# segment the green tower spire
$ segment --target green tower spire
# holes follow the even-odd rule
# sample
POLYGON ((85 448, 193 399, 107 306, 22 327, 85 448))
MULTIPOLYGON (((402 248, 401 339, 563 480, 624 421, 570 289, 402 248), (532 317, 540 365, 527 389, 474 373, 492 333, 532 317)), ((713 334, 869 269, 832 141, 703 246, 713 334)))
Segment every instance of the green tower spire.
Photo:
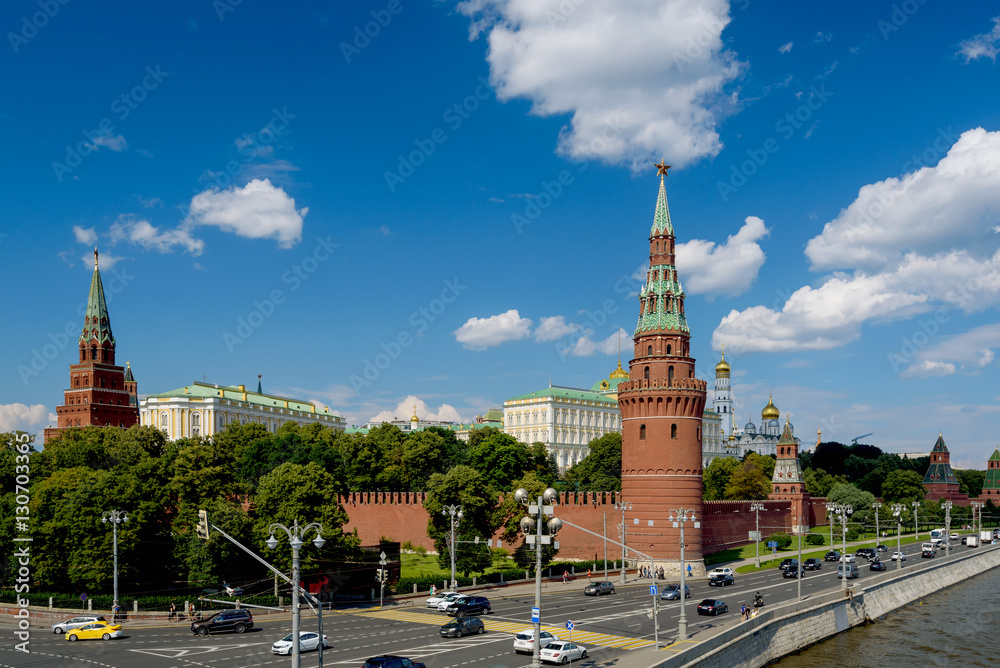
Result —
POLYGON ((96 338, 99 344, 110 343, 113 347, 115 343, 111 327, 103 285, 98 266, 98 252, 95 246, 94 255, 95 266, 89 293, 83 329, 79 340, 84 343, 89 343, 96 338))
POLYGON ((664 178, 661 174, 661 181, 658 194, 654 216, 654 221, 651 230, 651 235, 665 234, 672 235, 674 234, 667 201, 664 178))

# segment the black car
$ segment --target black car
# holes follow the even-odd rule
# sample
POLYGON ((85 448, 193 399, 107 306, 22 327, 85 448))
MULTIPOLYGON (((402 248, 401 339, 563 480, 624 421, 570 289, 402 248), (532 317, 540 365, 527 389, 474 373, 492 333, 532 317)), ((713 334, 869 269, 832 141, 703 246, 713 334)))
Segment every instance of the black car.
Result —
POLYGON ((876 560, 871 561, 869 567, 870 571, 884 571, 888 569, 885 563, 878 559, 874 559, 876 560))
POLYGON ((253 627, 253 619, 251 613, 244 609, 238 609, 219 612, 206 619, 193 622, 190 627, 193 633, 204 636, 210 633, 229 632, 241 633, 253 627))
POLYGON ((734 578, 732 574, 724 573, 726 574, 721 573, 717 574, 709 575, 708 584, 711 586, 725 586, 735 584, 734 578))
POLYGON ((491 605, 488 599, 482 596, 469 596, 455 601, 449 605, 446 609, 447 614, 454 616, 463 616, 471 614, 488 614, 491 610, 491 605))
POLYGON ((871 560, 877 557, 877 553, 875 548, 859 548, 855 554, 857 558, 863 557, 869 560, 871 560))
POLYGON ((421 662, 414 662, 407 658, 391 655, 381 655, 367 659, 362 668, 426 668, 425 664, 421 662))
POLYGON ((831 562, 836 562, 840 561, 841 557, 839 551, 831 550, 824 556, 824 561, 831 562))
POLYGON ((790 558, 786 558, 780 562, 779 566, 779 570, 783 570, 789 567, 793 564, 798 564, 797 559, 790 558))
POLYGON ((720 600, 712 599, 706 599, 698 604, 697 609, 698 615, 710 615, 717 616, 722 613, 728 612, 728 607, 726 603, 720 600))
POLYGON ((584 590, 584 594, 590 596, 597 596, 607 594, 615 594, 615 587, 613 583, 605 581, 589 584, 584 590))
POLYGON ((481 619, 477 617, 460 617, 441 626, 439 634, 443 637, 462 637, 466 635, 478 634, 482 634, 486 632, 485 626, 481 619))
POLYGON ((933 558, 935 555, 935 550, 931 549, 932 550, 922 550, 921 555, 922 558, 933 558))
POLYGON ((794 578, 798 577, 803 573, 803 569, 796 564, 784 569, 782 573, 783 578, 794 578))
POLYGON ((876 548, 877 553, 878 552, 888 552, 888 547, 884 544, 879 544, 876 548))
POLYGON ((820 570, 822 566, 822 562, 818 559, 814 558, 808 558, 803 564, 803 570, 820 570))

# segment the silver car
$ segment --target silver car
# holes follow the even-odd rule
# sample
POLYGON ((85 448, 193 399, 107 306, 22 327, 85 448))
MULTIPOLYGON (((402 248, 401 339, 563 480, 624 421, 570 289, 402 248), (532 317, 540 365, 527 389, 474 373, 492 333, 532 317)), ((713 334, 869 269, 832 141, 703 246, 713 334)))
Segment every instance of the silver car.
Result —
POLYGON ((52 630, 54 634, 64 634, 69 630, 79 628, 87 624, 98 621, 107 621, 103 616, 91 615, 85 615, 72 618, 64 622, 59 623, 52 625, 52 630))
MULTIPOLYGON (((670 584, 663 586, 660 592, 660 596, 661 600, 677 600, 680 596, 680 584, 670 584)), ((684 586, 685 592, 685 598, 690 598, 690 591, 689 587, 686 583, 684 586)))

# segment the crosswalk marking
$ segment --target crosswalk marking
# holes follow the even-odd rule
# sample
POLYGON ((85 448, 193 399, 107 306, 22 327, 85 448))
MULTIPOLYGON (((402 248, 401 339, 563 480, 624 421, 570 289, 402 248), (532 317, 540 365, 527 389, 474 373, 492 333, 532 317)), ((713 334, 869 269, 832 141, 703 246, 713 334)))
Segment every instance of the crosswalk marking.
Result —
MULTIPOLYGON (((564 639, 572 637, 572 641, 585 645, 589 644, 626 649, 635 649, 654 645, 650 640, 587 631, 576 629, 570 634, 562 627, 544 625, 540 628, 564 639)), ((371 612, 351 613, 358 616, 413 623, 435 625, 441 625, 442 620, 439 616, 404 610, 385 609, 371 612)), ((502 621, 482 616, 487 631, 515 634, 522 632, 529 627, 525 623, 502 621)))

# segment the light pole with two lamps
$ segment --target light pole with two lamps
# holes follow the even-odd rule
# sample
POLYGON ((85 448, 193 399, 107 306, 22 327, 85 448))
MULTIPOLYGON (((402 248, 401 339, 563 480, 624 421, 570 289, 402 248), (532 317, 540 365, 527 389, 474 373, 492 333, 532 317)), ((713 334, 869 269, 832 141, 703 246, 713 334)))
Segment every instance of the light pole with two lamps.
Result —
POLYGON ((449 524, 450 532, 450 552, 451 574, 450 588, 453 592, 457 589, 456 568, 456 543, 455 532, 457 525, 463 517, 462 508, 458 505, 449 505, 443 507, 442 514, 445 516, 451 515, 449 524))
POLYGON ((876 526, 876 546, 880 542, 879 511, 884 505, 880 502, 877 501, 872 504, 872 508, 875 510, 876 526))
MULTIPOLYGON (((117 526, 123 523, 127 523, 129 519, 127 512, 116 510, 107 511, 102 514, 102 523, 106 523, 111 522, 113 530, 113 610, 116 617, 119 611, 118 582, 117 536, 117 526)), ((112 623, 119 621, 115 618, 112 623)))
POLYGON ((829 519, 830 535, 830 549, 834 551, 833 535, 833 531, 835 520, 830 518, 832 517, 838 505, 832 502, 827 502, 825 506, 827 513, 827 518, 829 519))
POLYGON ((625 514, 627 510, 631 510, 632 506, 631 503, 620 501, 614 504, 614 509, 622 511, 622 520, 619 526, 622 545, 622 562, 620 574, 620 581, 623 585, 627 582, 626 573, 626 566, 625 562, 626 558, 626 541, 627 526, 625 520, 625 514))
POLYGON ((891 507, 893 514, 897 521, 897 550, 896 552, 897 570, 901 569, 902 565, 903 557, 901 550, 901 539, 902 515, 904 508, 903 504, 898 503, 894 503, 891 507))
MULTIPOLYGON (((276 549, 278 542, 274 535, 275 529, 279 529, 287 535, 292 549, 292 634, 292 668, 300 668, 300 642, 299 580, 300 558, 299 553, 303 543, 303 537, 311 530, 315 530, 316 536, 312 542, 317 549, 322 548, 326 541, 321 537, 322 527, 320 523, 313 522, 303 527, 299 527, 296 519, 291 528, 279 523, 272 523, 268 529, 270 535, 266 542, 269 549, 276 549)), ((322 653, 323 639, 322 626, 319 628, 319 658, 322 666, 322 653)))
POLYGON ((953 507, 953 503, 949 500, 946 500, 941 503, 942 510, 943 508, 945 512, 946 530, 947 535, 945 537, 946 560, 950 555, 950 545, 951 539, 950 524, 951 520, 950 513, 953 507))
POLYGON ((519 526, 529 545, 533 544, 536 552, 535 599, 533 614, 534 631, 531 668, 541 668, 540 654, 541 636, 541 581, 543 545, 552 544, 552 537, 562 526, 561 520, 552 516, 554 512, 553 505, 558 497, 554 488, 547 488, 542 495, 537 496, 537 503, 532 503, 529 491, 520 487, 515 493, 515 501, 528 507, 528 515, 521 519, 519 526), (548 529, 548 535, 543 534, 543 527, 548 529), (547 522, 543 519, 547 515, 551 517, 547 522))
POLYGON ((756 529, 755 533, 756 553, 756 567, 761 568, 760 559, 760 554, 759 550, 761 538, 759 528, 759 512, 765 508, 763 503, 759 502, 752 502, 750 508, 751 511, 755 512, 755 523, 756 529))
POLYGON ((914 512, 915 530, 915 539, 919 541, 919 530, 918 515, 918 511, 921 505, 921 501, 913 501, 911 504, 913 508, 914 512))
POLYGON ((976 533, 977 537, 981 535, 982 529, 982 510, 985 504, 983 501, 976 500, 969 503, 973 510, 973 531, 976 533), (976 518, 977 510, 979 515, 978 526, 977 530, 976 518))
POLYGON ((835 513, 842 526, 842 538, 843 552, 841 558, 841 564, 839 569, 842 576, 842 589, 847 589, 847 558, 846 541, 847 525, 851 514, 853 514, 853 508, 849 505, 836 504, 835 513))
POLYGON ((680 583, 678 595, 681 604, 678 625, 678 633, 677 642, 687 640, 687 627, 685 597, 686 586, 685 581, 685 551, 684 528, 685 522, 694 522, 694 528, 700 528, 700 523, 696 518, 695 510, 683 508, 669 509, 667 520, 672 522, 674 527, 680 529, 679 545, 680 549, 680 560, 679 564, 680 574, 680 583))

